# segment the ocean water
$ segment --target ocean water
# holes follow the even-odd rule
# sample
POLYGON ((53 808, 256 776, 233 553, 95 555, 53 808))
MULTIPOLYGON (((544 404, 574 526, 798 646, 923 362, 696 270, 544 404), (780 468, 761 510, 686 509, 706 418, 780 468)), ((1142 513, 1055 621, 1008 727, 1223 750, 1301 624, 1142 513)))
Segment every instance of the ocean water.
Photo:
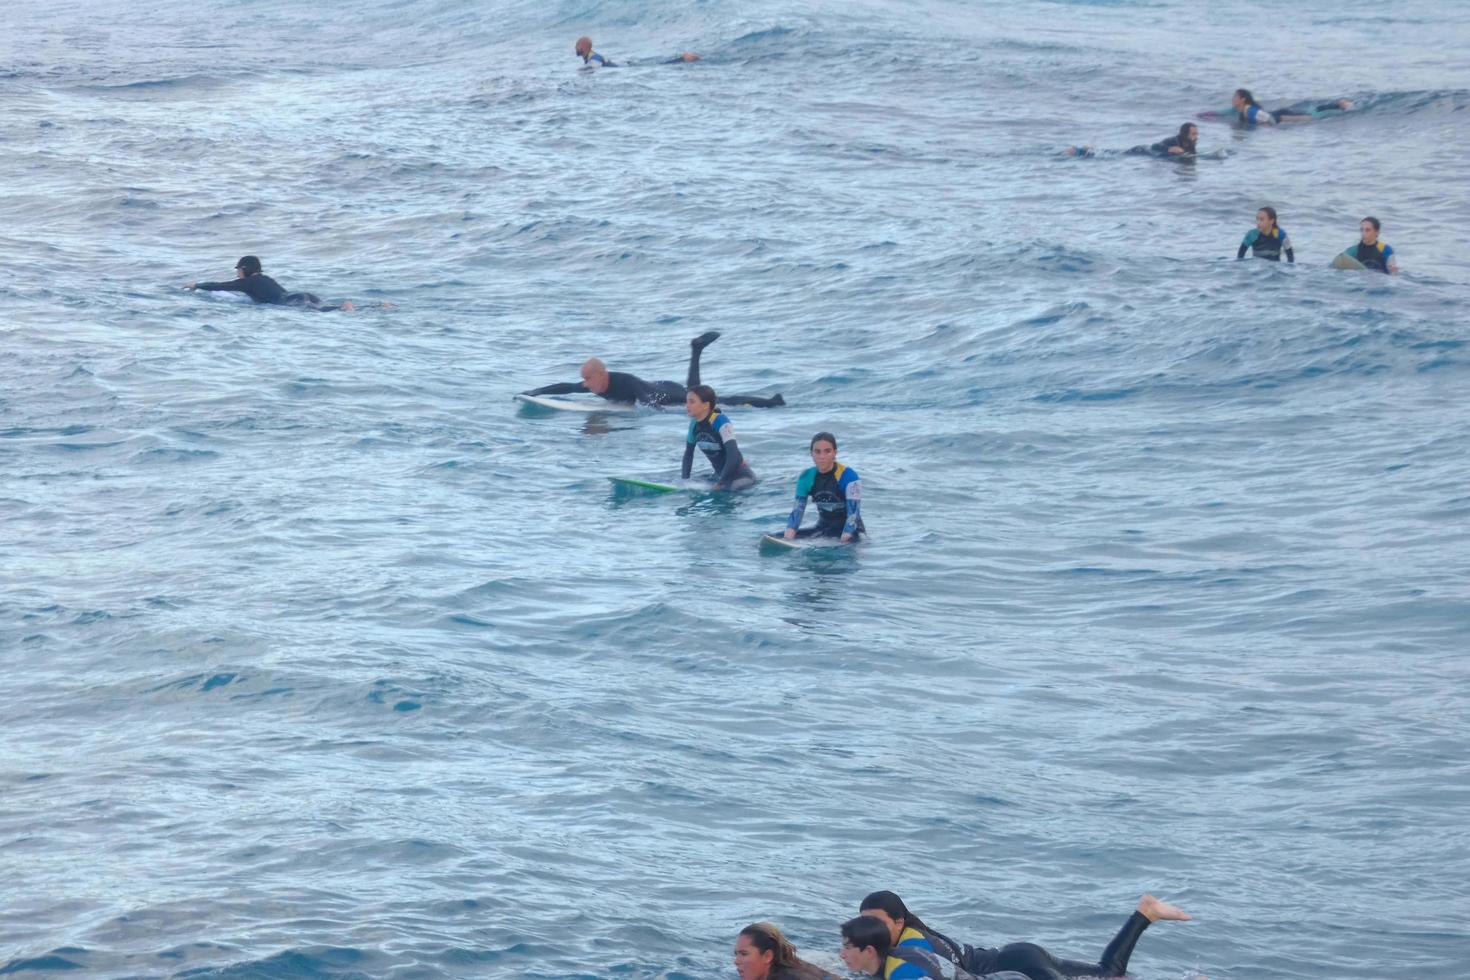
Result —
POLYGON ((236 2, 18 0, 0 10, 0 269, 0 974, 33 977, 727 978, 737 929, 774 919, 814 961, 835 965, 836 929, 871 889, 894 888, 929 922, 967 943, 1041 942, 1062 956, 1095 956, 1144 890, 1184 905, 1197 920, 1150 929, 1132 963, 1146 979, 1463 978, 1470 958, 1470 523, 1469 287, 1470 6, 1449 3, 1057 2, 654 0, 236 2), (690 336, 715 328, 704 375, 718 389, 785 393, 788 408, 729 412, 761 485, 739 497, 612 498, 606 476, 674 476, 685 430, 678 411, 609 418, 518 413, 513 392, 569 379, 589 354, 651 379, 682 379, 690 336), (762 556, 754 541, 782 524, 811 433, 822 428, 863 477, 870 541, 849 554, 762 556), (1259 133, 1200 122, 1216 160, 1063 159, 1070 142, 1119 149, 1160 139, 1245 84, 1267 105, 1351 95, 1357 112, 1259 133), (368 304, 352 315, 259 307, 178 287, 224 277, 249 252, 288 287, 368 304), (1326 269, 1373 213, 1405 272, 1394 278, 1326 269), (1296 243, 1296 267, 1234 261, 1235 246, 1267 202, 1296 243), (583 72, 570 49, 583 32, 609 57, 642 65, 583 72), (650 63, 688 48, 707 56, 690 66, 650 63))

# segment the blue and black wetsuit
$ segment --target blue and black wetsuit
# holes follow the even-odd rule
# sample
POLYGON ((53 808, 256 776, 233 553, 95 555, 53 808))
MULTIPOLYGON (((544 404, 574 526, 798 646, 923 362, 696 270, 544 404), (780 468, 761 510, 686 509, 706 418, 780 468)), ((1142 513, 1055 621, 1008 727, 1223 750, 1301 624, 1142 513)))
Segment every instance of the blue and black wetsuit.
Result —
POLYGON ((1254 128, 1259 125, 1279 124, 1285 117, 1308 118, 1315 118, 1325 113, 1345 111, 1336 101, 1318 104, 1309 101, 1296 103, 1276 110, 1267 110, 1257 104, 1250 105, 1244 110, 1235 110, 1233 107, 1220 115, 1234 115, 1237 123, 1248 128, 1254 128))
POLYGON ((1245 236, 1238 250, 1237 259, 1243 258, 1248 250, 1252 251, 1254 257, 1278 262, 1284 252, 1288 262, 1294 264, 1294 252, 1288 235, 1278 226, 1273 225, 1271 233, 1265 236, 1256 228, 1251 229, 1245 236))
POLYGON ((583 57, 584 66, 618 67, 618 65, 593 50, 583 57))
MULTIPOLYGON (((691 341, 691 355, 686 378, 686 386, 672 381, 648 382, 631 374, 620 372, 609 372, 609 386, 598 396, 610 401, 627 404, 640 404, 658 407, 680 404, 685 400, 687 388, 700 384, 700 361, 703 349, 719 337, 719 333, 711 331, 691 341)), ((780 393, 769 397, 735 394, 720 396, 720 402, 729 405, 744 405, 763 408, 785 406, 784 398, 780 393)), ((553 395, 590 392, 584 382, 557 383, 524 392, 529 395, 553 395)))
POLYGON ((704 452, 714 470, 713 482, 716 487, 729 490, 738 490, 747 488, 756 482, 756 477, 740 452, 730 420, 713 405, 709 413, 704 419, 691 419, 681 469, 681 478, 686 479, 690 477, 694 452, 696 448, 704 452))
POLYGON ((1357 260, 1367 269, 1389 273, 1388 262, 1395 254, 1393 248, 1380 240, 1370 246, 1361 241, 1341 253, 1357 260))
POLYGON ((320 298, 310 292, 288 292, 272 278, 260 272, 243 277, 221 282, 198 282, 194 288, 207 291, 229 291, 246 293, 254 302, 263 304, 299 306, 319 311, 335 311, 341 307, 322 305, 320 298))
POLYGON ((1126 974, 1129 959, 1139 939, 1151 922, 1142 913, 1135 911, 1107 946, 1097 963, 1059 959, 1038 944, 1017 942, 996 949, 961 945, 938 933, 925 934, 930 950, 955 964, 968 974, 982 977, 1011 970, 1032 980, 1062 980, 1079 977, 1120 977, 1126 974))
POLYGON ((814 466, 803 472, 798 479, 794 507, 788 520, 788 528, 796 531, 796 537, 839 537, 846 534, 856 541, 865 530, 860 512, 861 496, 861 482, 857 472, 841 463, 834 463, 833 469, 823 474, 814 466), (799 528, 809 498, 815 501, 819 512, 817 525, 805 529, 799 528))

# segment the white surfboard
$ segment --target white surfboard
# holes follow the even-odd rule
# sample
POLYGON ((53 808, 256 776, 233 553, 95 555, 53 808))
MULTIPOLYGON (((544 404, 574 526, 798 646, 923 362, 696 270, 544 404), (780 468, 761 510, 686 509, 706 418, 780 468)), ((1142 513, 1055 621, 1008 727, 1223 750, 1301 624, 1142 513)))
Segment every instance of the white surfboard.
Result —
POLYGON ((854 542, 843 542, 840 538, 822 537, 812 537, 788 539, 779 534, 762 534, 759 544, 760 550, 770 553, 777 553, 791 551, 813 549, 830 550, 836 548, 850 548, 854 542))
POLYGON ((609 401, 601 398, 576 398, 541 396, 520 393, 513 396, 514 400, 524 405, 549 411, 562 411, 586 414, 630 414, 636 411, 636 405, 609 401))
POLYGON ((1336 256, 1330 263, 1330 267, 1335 269, 1361 271, 1365 269, 1364 265, 1354 258, 1343 253, 1336 256))

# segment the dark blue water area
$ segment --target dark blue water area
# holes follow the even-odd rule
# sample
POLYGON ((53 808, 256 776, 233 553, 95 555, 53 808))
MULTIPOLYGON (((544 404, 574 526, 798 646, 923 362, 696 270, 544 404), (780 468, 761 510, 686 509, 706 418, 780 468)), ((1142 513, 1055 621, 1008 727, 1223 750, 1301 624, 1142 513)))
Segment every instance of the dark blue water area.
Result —
POLYGON ((1148 930, 1130 969, 1150 979, 1462 978, 1470 945, 1470 615, 1469 208, 1470 8, 1449 4, 1090 2, 585 1, 98 2, 9 4, 0 38, 0 847, 0 974, 33 977, 731 978, 734 934, 752 920, 778 921, 811 960, 836 968, 837 928, 869 890, 893 888, 928 922, 966 943, 1038 942, 1070 958, 1094 957, 1146 890, 1195 914, 1148 930), (575 377, 588 355, 650 379, 683 379, 690 338, 712 329, 703 376, 719 390, 785 395, 786 408, 728 410, 760 485, 746 495, 615 496, 606 477, 676 478, 688 422, 678 410, 607 416, 521 411, 514 392, 575 377), (762 553, 758 537, 783 525, 815 431, 830 430, 861 479, 869 540, 848 551, 762 553), (1265 131, 1200 119, 1203 160, 1066 157, 1075 142, 1115 151, 1164 138, 1244 84, 1267 106, 1348 97, 1353 111, 1265 131), (228 278, 246 253, 289 288, 359 303, 354 314, 259 307, 181 285, 228 278), (1371 213, 1400 257, 1397 277, 1327 269, 1371 213), (1235 248, 1265 203, 1293 238, 1296 266, 1234 260, 1235 248), (583 71, 571 48, 583 32, 623 68, 583 71))

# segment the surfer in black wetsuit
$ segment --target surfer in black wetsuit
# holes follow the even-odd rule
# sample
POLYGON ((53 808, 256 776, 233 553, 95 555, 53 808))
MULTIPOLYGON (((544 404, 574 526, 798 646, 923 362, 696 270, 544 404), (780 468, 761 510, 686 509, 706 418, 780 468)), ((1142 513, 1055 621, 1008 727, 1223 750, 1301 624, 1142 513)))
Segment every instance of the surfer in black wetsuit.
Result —
MULTIPOLYGON (((616 64, 593 50, 593 43, 590 37, 584 36, 577 39, 574 49, 576 56, 581 57, 586 67, 620 67, 616 64)), ((657 62, 661 64, 676 64, 701 60, 700 55, 686 51, 676 56, 657 62)), ((630 62, 625 64, 634 64, 630 62)))
POLYGON ((758 480, 740 451, 730 420, 717 407, 715 390, 707 385, 693 385, 688 391, 686 397, 686 412, 691 417, 681 468, 681 479, 688 480, 691 474, 692 462, 696 448, 704 452, 714 471, 711 481, 712 490, 746 490, 758 480))
MULTIPOLYGON (((1182 156, 1194 156, 1197 152, 1198 128, 1195 124, 1187 122, 1181 125, 1177 135, 1146 146, 1142 145, 1135 146, 1124 152, 1125 155, 1147 155, 1165 159, 1182 156)), ((1063 150, 1065 156, 1083 158, 1092 158, 1102 154, 1090 145, 1072 145, 1063 150)))
POLYGON ((264 304, 298 306, 318 311, 351 311, 356 308, 350 300, 337 305, 324 305, 318 296, 308 292, 288 292, 272 278, 263 274, 260 258, 247 254, 236 263, 236 279, 222 282, 189 282, 183 288, 211 291, 229 291, 246 293, 254 302, 264 304))
MULTIPOLYGON (((719 332, 710 331, 692 340, 690 361, 685 386, 672 381, 648 382, 631 374, 609 371, 602 360, 592 357, 581 366, 582 381, 578 383, 557 383, 521 393, 530 396, 555 395, 583 392, 595 394, 610 401, 627 404, 642 404, 657 407, 678 404, 684 401, 687 389, 700 384, 700 361, 702 350, 720 336, 719 332)), ((765 408, 785 405, 783 395, 777 394, 769 397, 749 395, 731 395, 724 398, 723 403, 765 408)))
POLYGON ((1119 977, 1126 973, 1128 961, 1138 940, 1151 923, 1161 920, 1186 921, 1192 918, 1179 908, 1146 894, 1139 899, 1136 909, 1106 948, 1100 960, 1096 963, 1058 959, 1041 946, 1031 943, 1016 943, 994 949, 962 945, 931 929, 907 909, 900 897, 888 890, 869 894, 860 904, 861 915, 876 918, 887 926, 895 946, 902 946, 901 937, 908 931, 914 931, 927 940, 933 952, 976 977, 1010 970, 1023 974, 1031 980, 1062 980, 1073 977, 1119 977))

